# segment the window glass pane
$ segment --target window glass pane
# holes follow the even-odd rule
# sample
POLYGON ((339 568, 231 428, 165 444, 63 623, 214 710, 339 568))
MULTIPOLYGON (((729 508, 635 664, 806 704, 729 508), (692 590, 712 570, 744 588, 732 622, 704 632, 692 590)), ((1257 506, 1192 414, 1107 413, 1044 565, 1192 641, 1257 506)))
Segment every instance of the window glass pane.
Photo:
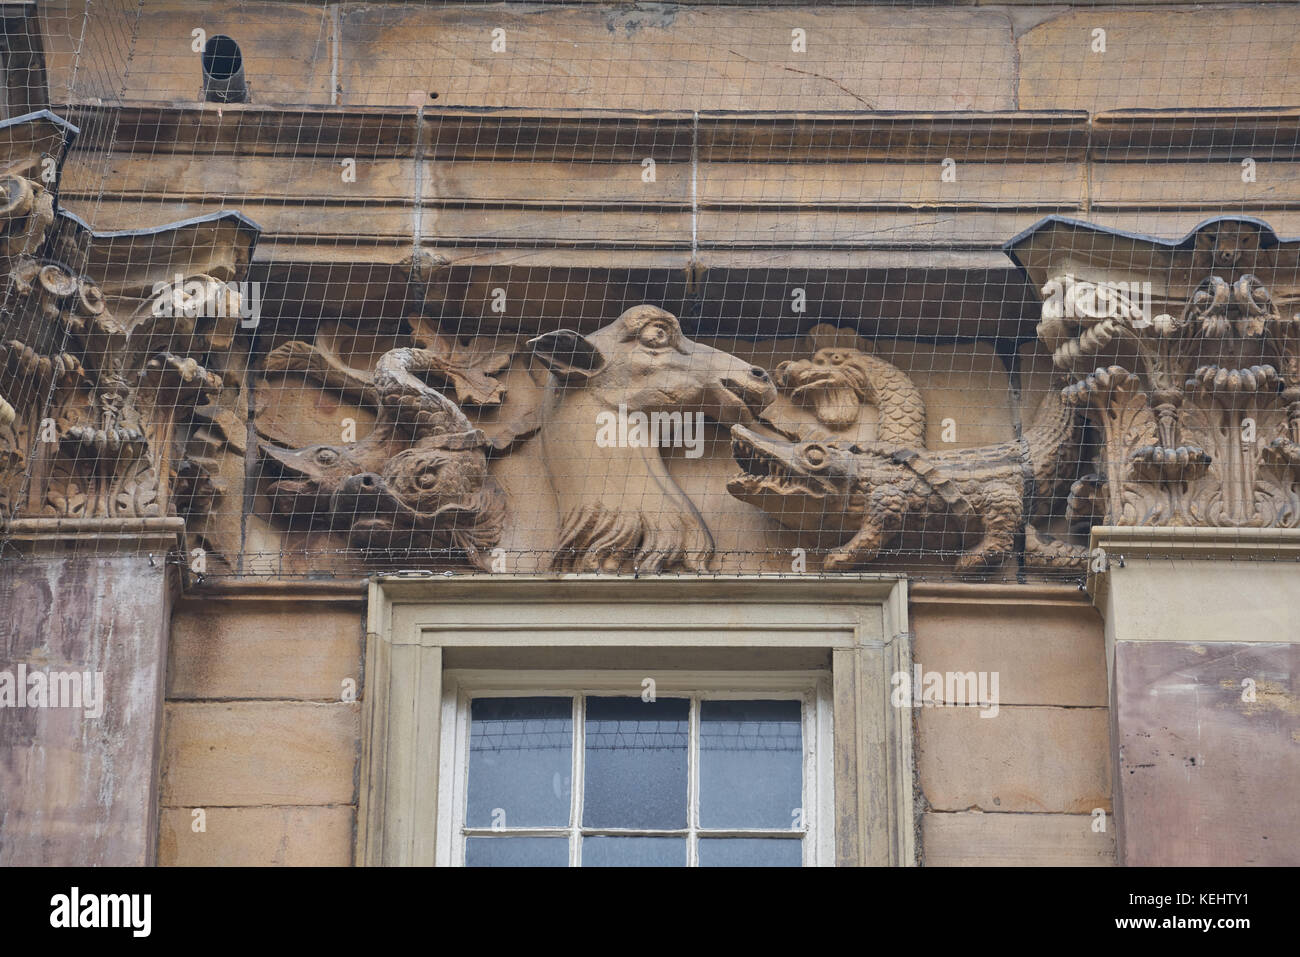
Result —
POLYGON ((544 697, 506 698, 485 697, 472 700, 470 712, 470 753, 466 824, 473 827, 509 827, 570 824, 572 753, 572 699, 544 697))
POLYGON ((705 838, 700 838, 698 852, 700 866, 733 867, 799 867, 802 863, 802 841, 793 839, 705 838))
POLYGON ((564 838, 542 837, 472 837, 467 840, 466 853, 466 865, 482 867, 564 867, 568 865, 568 840, 564 838))
POLYGON ((615 866, 662 867, 685 867, 687 862, 687 849, 686 838, 634 837, 591 836, 583 839, 582 854, 582 865, 586 867, 615 866))
POLYGON ((690 702, 686 699, 661 698, 649 703, 638 697, 591 697, 586 700, 585 782, 583 824, 590 827, 673 829, 687 827, 687 770, 690 702))
POLYGON ((788 828, 802 821, 802 769, 803 757, 801 703, 797 700, 708 700, 701 702, 700 725, 700 826, 707 828, 788 828))

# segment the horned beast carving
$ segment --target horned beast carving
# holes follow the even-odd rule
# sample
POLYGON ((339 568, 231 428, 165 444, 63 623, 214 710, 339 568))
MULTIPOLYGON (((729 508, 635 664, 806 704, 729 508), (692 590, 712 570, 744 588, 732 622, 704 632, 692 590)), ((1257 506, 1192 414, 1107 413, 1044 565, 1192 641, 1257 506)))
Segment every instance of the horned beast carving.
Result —
POLYGON ((378 399, 378 422, 371 433, 355 443, 286 449, 262 443, 263 471, 275 479, 267 488, 275 513, 288 519, 345 531, 355 546, 387 551, 446 549, 462 550, 475 565, 487 569, 490 549, 498 542, 505 514, 505 495, 488 473, 485 435, 473 426, 458 406, 416 376, 430 365, 424 349, 402 348, 385 353, 377 363, 370 382, 378 399))
MULTIPOLYGON (((927 452, 919 441, 907 444, 885 441, 852 444, 817 437, 798 442, 767 438, 740 424, 732 428, 732 452, 742 471, 727 483, 730 494, 767 512, 787 528, 814 532, 833 531, 840 523, 853 537, 827 555, 823 564, 829 570, 841 570, 872 561, 905 530, 918 530, 937 520, 981 537, 956 560, 958 572, 974 572, 999 566, 1011 554, 1018 536, 1024 534, 1026 563, 1058 567, 1082 567, 1086 549, 1044 538, 1028 522, 1039 505, 1050 502, 1073 476, 1067 451, 1074 447, 1082 424, 1076 410, 1055 390, 1043 406, 1033 427, 1019 441, 943 452, 927 452)), ((832 379, 811 362, 783 375, 784 382, 797 386, 811 381, 824 388, 832 379)), ((882 422, 923 423, 924 409, 902 415, 882 416, 882 422)), ((872 362, 885 367, 905 380, 901 372, 878 359, 872 362)))
POLYGON ((714 549, 713 537, 699 509, 671 477, 658 449, 672 443, 673 429, 685 429, 685 417, 696 413, 722 424, 748 423, 777 397, 768 373, 734 356, 685 338, 675 316, 649 304, 627 309, 616 321, 585 337, 565 329, 531 339, 534 354, 552 373, 544 399, 540 432, 543 459, 559 504, 561 527, 554 563, 558 570, 658 572, 676 567, 707 572, 714 549), (624 442, 597 441, 601 428, 611 415, 622 418, 641 417, 643 428, 626 430, 624 442))

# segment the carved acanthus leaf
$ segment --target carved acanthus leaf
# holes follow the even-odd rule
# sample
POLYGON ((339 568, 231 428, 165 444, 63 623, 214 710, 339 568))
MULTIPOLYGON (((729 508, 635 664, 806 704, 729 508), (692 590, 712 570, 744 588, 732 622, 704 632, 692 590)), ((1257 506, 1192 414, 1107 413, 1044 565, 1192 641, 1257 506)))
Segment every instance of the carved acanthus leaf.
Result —
POLYGON ((435 322, 420 316, 412 316, 408 318, 412 340, 430 353, 429 371, 453 385, 458 402, 481 406, 496 406, 503 402, 506 393, 505 386, 494 376, 509 367, 516 348, 513 342, 508 349, 501 350, 494 341, 486 337, 460 338, 442 333, 435 322))

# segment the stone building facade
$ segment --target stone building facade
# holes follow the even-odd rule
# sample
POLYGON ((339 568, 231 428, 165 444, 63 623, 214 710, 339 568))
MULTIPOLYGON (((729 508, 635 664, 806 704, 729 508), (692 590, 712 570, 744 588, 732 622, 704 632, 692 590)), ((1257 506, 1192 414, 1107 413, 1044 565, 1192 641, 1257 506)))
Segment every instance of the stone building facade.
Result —
POLYGON ((146 3, 0 3, 6 85, 0 343, 0 637, 12 698, 0 711, 0 863, 459 865, 490 861, 868 864, 1294 864, 1300 862, 1300 637, 1300 88, 1300 17, 1291 3, 616 4, 146 3), (31 695, 36 672, 85 675, 80 710, 31 695), (662 784, 667 818, 617 804, 632 779, 662 784), (499 758, 514 733, 532 758, 499 758), (764 800, 739 796, 747 774, 764 800))

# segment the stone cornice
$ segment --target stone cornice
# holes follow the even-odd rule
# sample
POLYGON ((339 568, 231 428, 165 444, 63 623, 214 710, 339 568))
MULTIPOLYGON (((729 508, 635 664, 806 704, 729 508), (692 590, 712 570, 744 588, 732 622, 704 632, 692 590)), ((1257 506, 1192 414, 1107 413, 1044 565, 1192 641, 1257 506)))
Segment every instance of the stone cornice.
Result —
POLYGON ((1197 558, 1300 561, 1300 528, 1155 527, 1145 526, 1096 526, 1091 531, 1090 548, 1104 548, 1113 563, 1116 559, 1175 558, 1197 558))
POLYGON ((1078 156, 1086 145, 1088 114, 1077 111, 927 112, 711 112, 670 111, 639 113, 614 110, 544 110, 462 107, 414 109, 347 107, 273 107, 239 104, 197 104, 178 106, 127 103, 119 107, 68 105, 60 108, 88 127, 79 149, 218 155, 410 157, 466 159, 604 161, 645 156, 648 149, 665 158, 689 154, 693 143, 698 143, 700 161, 781 161, 808 155, 845 161, 956 158, 987 159, 991 151, 1039 162, 1078 156), (117 119, 113 126, 90 120, 108 113, 117 119))
POLYGON ((296 580, 230 577, 208 579, 192 583, 186 592, 186 596, 195 600, 214 599, 248 601, 306 601, 360 603, 365 601, 369 584, 367 579, 309 580, 296 580))
POLYGON ((1300 238, 1280 238, 1268 222, 1253 216, 1222 216, 1207 218, 1180 238, 1170 239, 1106 227, 1070 217, 1047 216, 1006 243, 1002 249, 1036 287, 1065 272, 1101 275, 1116 279, 1138 276, 1154 285, 1156 293, 1187 296, 1209 269, 1198 244, 1225 227, 1243 226, 1258 234, 1258 249, 1268 254, 1266 258, 1256 255, 1250 265, 1253 273, 1272 290, 1276 300, 1300 289, 1300 238))
POLYGON ((670 159, 697 144, 701 161, 778 161, 814 157, 827 161, 925 161, 950 157, 985 162, 998 158, 1043 162, 1082 158, 1085 150, 1105 161, 1140 162, 1149 158, 1226 159, 1248 155, 1259 160, 1300 157, 1300 108, 1113 110, 1090 115, 1084 111, 734 112, 556 110, 456 107, 398 109, 379 107, 274 107, 251 104, 167 104, 129 103, 118 106, 67 105, 59 108, 87 128, 76 149, 192 155, 408 157, 539 161, 549 159, 608 161, 653 153, 670 159), (111 113, 114 124, 94 121, 111 113))
POLYGON ((157 550, 159 565, 167 552, 181 544, 185 526, 184 519, 177 517, 153 517, 149 518, 120 519, 17 518, 0 525, 0 536, 6 544, 18 547, 24 551, 42 551, 70 549, 80 555, 93 554, 157 550))
POLYGON ((908 601, 914 605, 996 605, 1014 607, 1029 605, 1040 606, 1086 606, 1090 604, 1089 596, 1077 585, 1039 583, 1017 584, 919 581, 909 584, 908 601))

